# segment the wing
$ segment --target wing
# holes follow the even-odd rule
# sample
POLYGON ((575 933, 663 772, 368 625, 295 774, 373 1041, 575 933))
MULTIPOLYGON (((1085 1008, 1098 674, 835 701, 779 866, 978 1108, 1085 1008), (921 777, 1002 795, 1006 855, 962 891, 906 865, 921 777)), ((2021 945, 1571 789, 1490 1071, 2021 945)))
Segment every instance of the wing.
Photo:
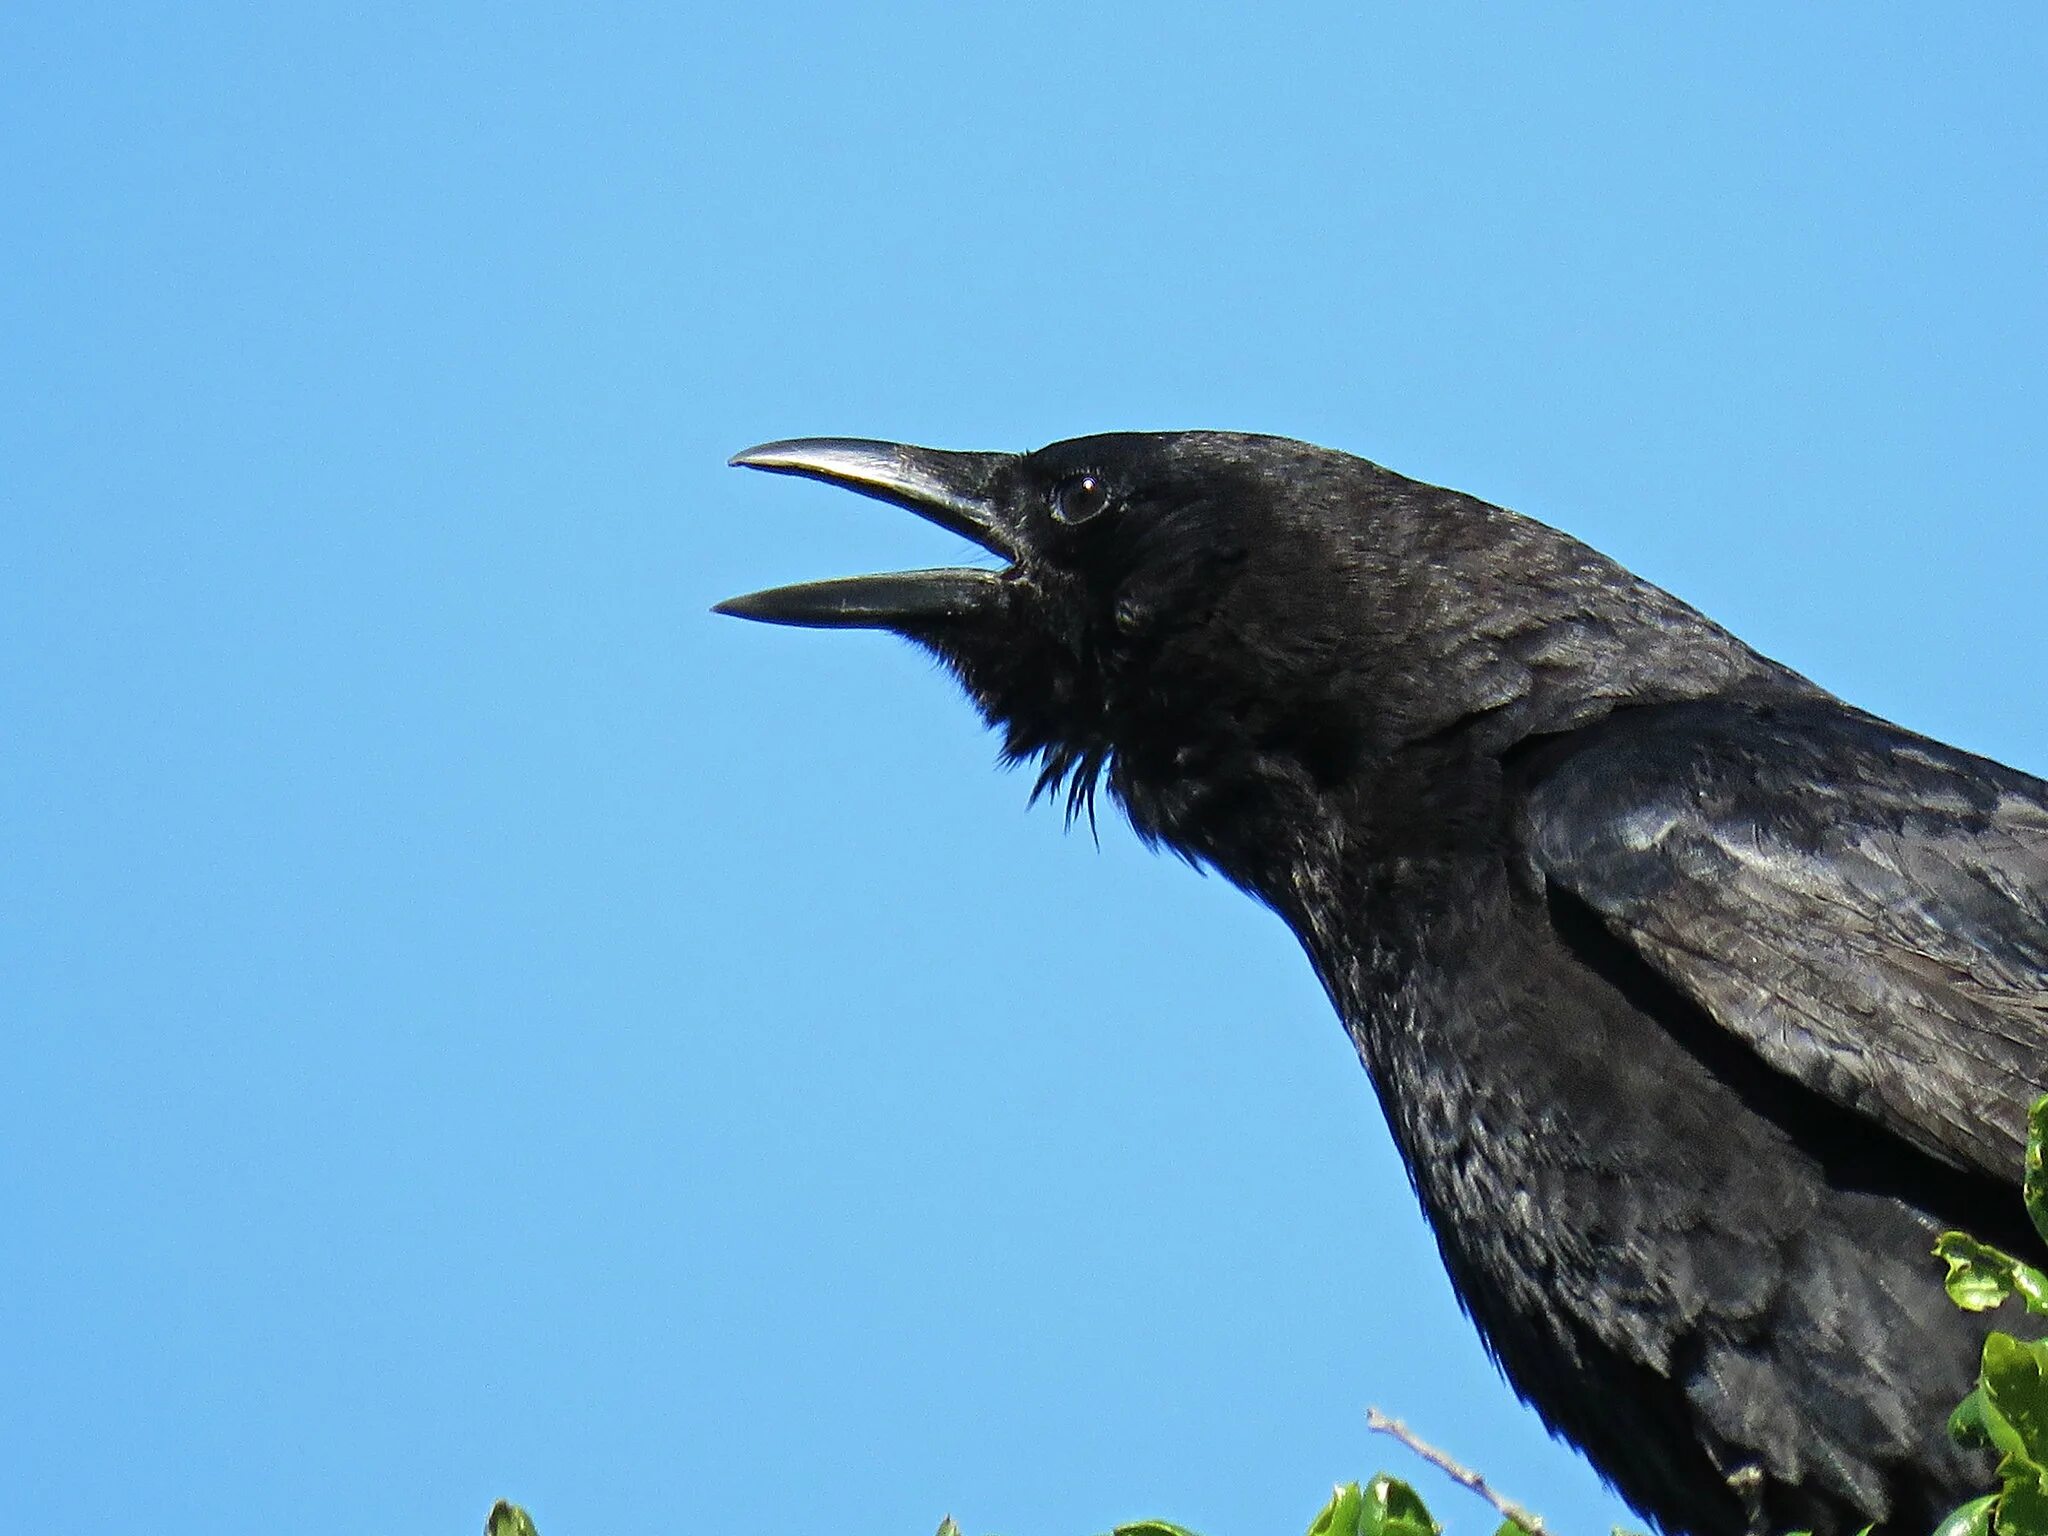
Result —
POLYGON ((2028 1105, 2048 1088, 2048 783, 1925 739, 1826 699, 1777 705, 1700 703, 1630 710, 1537 749, 1519 769, 1513 798, 1522 871, 1590 909, 1611 934, 1775 1069, 1946 1161, 2016 1183, 2028 1105))

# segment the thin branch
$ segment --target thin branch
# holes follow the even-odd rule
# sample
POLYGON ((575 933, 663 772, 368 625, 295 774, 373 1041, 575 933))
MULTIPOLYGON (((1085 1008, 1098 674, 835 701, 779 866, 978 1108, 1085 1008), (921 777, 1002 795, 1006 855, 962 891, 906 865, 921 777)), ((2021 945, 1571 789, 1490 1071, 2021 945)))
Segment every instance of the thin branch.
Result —
POLYGON ((1367 1407, 1367 1426, 1369 1430, 1390 1436, 1457 1483, 1484 1499, 1506 1520, 1528 1536, 1550 1536, 1539 1516, 1503 1496, 1490 1486, 1483 1476, 1461 1465, 1442 1451, 1420 1439, 1401 1422, 1385 1415, 1375 1407, 1367 1407))

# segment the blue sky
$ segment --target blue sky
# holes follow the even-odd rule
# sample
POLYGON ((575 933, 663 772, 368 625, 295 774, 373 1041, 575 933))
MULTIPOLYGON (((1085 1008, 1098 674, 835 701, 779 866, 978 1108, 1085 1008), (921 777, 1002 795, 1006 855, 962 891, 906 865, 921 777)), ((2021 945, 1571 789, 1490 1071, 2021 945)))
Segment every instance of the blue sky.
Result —
POLYGON ((1067 836, 928 663, 888 638, 771 631, 711 617, 714 599, 771 582, 954 558, 957 540, 870 503, 722 467, 734 449, 778 435, 851 434, 1006 448, 1107 428, 1228 426, 1310 437, 1520 508, 1579 533, 1867 708, 2037 772, 2048 768, 2040 682, 2048 35, 2037 8, 1331 6, 1237 15, 1204 7, 79 7, 28 3, 1 16, 0 705, 0 1527, 35 1532, 475 1529, 496 1496, 526 1501, 547 1536, 805 1528, 1065 1536, 1156 1513, 1218 1536, 1297 1530, 1333 1479, 1409 1470, 1457 1532, 1491 1530, 1486 1512, 1364 1432, 1368 1402, 1403 1415, 1569 1531, 1600 1532, 1624 1513, 1501 1386, 1453 1305, 1364 1079, 1287 933, 1227 885, 1143 853, 1119 821, 1067 836))

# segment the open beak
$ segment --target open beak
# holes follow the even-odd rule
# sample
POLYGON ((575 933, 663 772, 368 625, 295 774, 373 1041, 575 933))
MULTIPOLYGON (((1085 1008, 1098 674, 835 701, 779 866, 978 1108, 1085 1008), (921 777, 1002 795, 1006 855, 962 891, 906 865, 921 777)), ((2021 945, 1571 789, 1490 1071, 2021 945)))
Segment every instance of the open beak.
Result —
MULTIPOLYGON (((1001 471, 1015 456, 1000 453, 952 452, 872 440, 821 438, 771 442, 734 455, 730 465, 805 477, 838 485, 907 509, 1010 560, 1020 553, 997 496, 1001 471)), ((973 568, 951 568, 835 579, 774 588, 717 603, 715 612, 766 622, 813 627, 915 627, 971 617, 997 603, 1004 584, 999 573, 973 568)))

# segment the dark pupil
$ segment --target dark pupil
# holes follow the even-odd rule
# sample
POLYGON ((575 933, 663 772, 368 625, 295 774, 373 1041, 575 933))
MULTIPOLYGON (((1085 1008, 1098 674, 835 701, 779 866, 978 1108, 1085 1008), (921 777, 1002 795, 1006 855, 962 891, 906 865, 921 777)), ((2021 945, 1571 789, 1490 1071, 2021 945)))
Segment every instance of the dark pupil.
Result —
POLYGON ((1063 484, 1055 503, 1054 512, 1060 521, 1070 524, 1078 524, 1095 516, 1103 510, 1109 499, 1107 488, 1098 476, 1085 474, 1074 477, 1063 484))

